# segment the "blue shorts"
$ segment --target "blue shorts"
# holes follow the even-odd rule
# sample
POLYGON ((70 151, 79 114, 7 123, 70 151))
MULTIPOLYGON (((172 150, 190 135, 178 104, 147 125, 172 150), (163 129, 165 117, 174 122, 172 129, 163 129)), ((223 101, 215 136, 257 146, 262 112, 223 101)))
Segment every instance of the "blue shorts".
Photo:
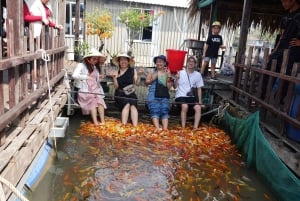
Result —
POLYGON ((169 118, 170 105, 169 100, 170 99, 164 98, 156 98, 153 100, 148 102, 147 104, 150 112, 151 118, 165 119, 169 118))
POLYGON ((216 64, 217 62, 217 58, 209 57, 205 57, 204 60, 205 62, 209 62, 211 60, 212 65, 213 64, 216 64))

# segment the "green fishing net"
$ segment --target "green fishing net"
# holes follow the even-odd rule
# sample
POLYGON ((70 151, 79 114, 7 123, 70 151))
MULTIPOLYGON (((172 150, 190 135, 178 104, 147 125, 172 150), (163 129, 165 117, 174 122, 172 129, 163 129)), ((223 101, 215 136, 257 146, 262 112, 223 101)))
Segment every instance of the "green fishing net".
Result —
POLYGON ((279 200, 288 201, 300 201, 300 181, 289 168, 285 165, 274 151, 265 137, 261 130, 259 126, 259 112, 254 113, 245 119, 236 118, 229 114, 229 112, 226 112, 219 122, 220 126, 231 136, 232 140, 241 151, 245 158, 247 165, 248 165, 256 169, 256 170, 270 187, 273 191, 276 196, 279 200))

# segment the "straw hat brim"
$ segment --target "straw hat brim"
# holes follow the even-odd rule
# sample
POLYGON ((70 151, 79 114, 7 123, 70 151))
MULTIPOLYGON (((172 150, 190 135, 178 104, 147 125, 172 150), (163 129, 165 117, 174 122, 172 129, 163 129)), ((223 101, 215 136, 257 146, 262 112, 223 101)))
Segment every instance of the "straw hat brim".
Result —
POLYGON ((119 59, 122 57, 127 58, 129 61, 129 65, 130 67, 134 67, 135 66, 135 62, 134 59, 126 55, 121 55, 123 56, 117 56, 112 58, 112 62, 115 66, 119 66, 119 59))
POLYGON ((101 54, 89 54, 84 56, 83 59, 91 57, 99 57, 106 58, 106 56, 100 53, 101 54))
POLYGON ((99 57, 106 58, 106 56, 94 48, 92 48, 84 57, 83 55, 83 59, 90 57, 99 57))

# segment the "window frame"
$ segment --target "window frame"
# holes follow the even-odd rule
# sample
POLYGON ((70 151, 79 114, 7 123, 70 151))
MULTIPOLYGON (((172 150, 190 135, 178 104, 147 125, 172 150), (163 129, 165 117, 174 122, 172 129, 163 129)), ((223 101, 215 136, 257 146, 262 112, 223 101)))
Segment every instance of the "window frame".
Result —
MULTIPOLYGON (((74 33, 75 31, 75 27, 74 29, 75 23, 75 11, 73 12, 72 13, 73 5, 76 9, 76 2, 72 1, 67 1, 66 4, 66 10, 65 27, 65 36, 70 37, 75 37, 74 33), (73 15, 74 13, 74 17, 73 15)), ((82 38, 83 38, 84 24, 84 3, 80 3, 80 11, 79 28, 79 37, 82 38)))
MULTIPOLYGON (((133 38, 133 42, 150 42, 150 43, 152 42, 153 32, 153 24, 154 24, 153 20, 152 20, 149 25, 148 27, 142 28, 140 30, 138 34, 137 33, 137 37, 133 38), (150 32, 150 38, 146 38, 145 34, 149 34, 150 32), (150 29, 149 31, 145 31, 145 29, 150 29)), ((137 10, 138 10, 142 13, 153 13, 154 15, 154 11, 153 9, 137 8, 133 8, 137 10)))

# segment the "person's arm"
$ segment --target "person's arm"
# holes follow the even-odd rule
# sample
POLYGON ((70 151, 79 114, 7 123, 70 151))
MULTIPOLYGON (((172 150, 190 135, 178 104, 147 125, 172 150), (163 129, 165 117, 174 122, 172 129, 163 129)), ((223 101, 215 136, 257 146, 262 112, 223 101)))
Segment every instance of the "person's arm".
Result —
POLYGON ((42 21, 42 16, 34 16, 32 15, 28 12, 24 12, 24 22, 31 23, 29 22, 33 22, 42 21))
POLYGON ((136 86, 137 84, 137 87, 140 83, 141 79, 141 75, 138 73, 137 72, 134 68, 134 82, 136 86))
POLYGON ((112 71, 110 74, 111 78, 112 76, 114 88, 117 89, 119 88, 119 85, 117 79, 118 75, 118 71, 114 70, 116 71, 112 71))
POLYGON ((42 21, 42 17, 40 16, 25 15, 24 16, 24 21, 28 23, 33 22, 35 22, 42 21))
POLYGON ((50 27, 61 30, 63 29, 63 26, 62 25, 58 25, 55 23, 51 21, 49 21, 49 27, 50 27))
POLYGON ((85 80, 89 78, 89 76, 88 75, 83 73, 85 67, 83 63, 79 63, 75 69, 72 75, 73 78, 76 79, 81 80, 85 80))
POLYGON ((223 50, 227 48, 226 47, 223 43, 223 39, 221 35, 220 36, 221 40, 221 44, 220 44, 219 48, 223 50))
POLYGON ((175 90, 178 86, 178 82, 180 78, 180 71, 178 71, 175 77, 174 84, 174 85, 175 90))
POLYGON ((153 81, 152 78, 152 72, 149 72, 146 77, 146 85, 151 85, 153 81))
POLYGON ((104 79, 106 76, 102 71, 102 69, 99 65, 99 69, 96 68, 97 71, 99 75, 99 79, 100 81, 104 79))
POLYGON ((203 59, 205 57, 207 49, 208 49, 208 45, 207 43, 204 45, 203 52, 202 56, 203 54, 203 59))
POLYGON ((167 78, 167 86, 169 90, 171 88, 173 83, 172 82, 172 77, 171 73, 169 69, 168 68, 166 72, 167 78))
POLYGON ((144 73, 145 72, 144 67, 140 67, 137 72, 135 69, 134 71, 136 76, 135 83, 136 85, 140 85, 141 79, 141 77, 144 73))
POLYGON ((56 24, 54 22, 50 21, 49 22, 49 27, 55 28, 56 26, 56 24))
MULTIPOLYGON (((49 22, 48 26, 53 28, 62 30, 63 28, 63 26, 61 25, 59 25, 55 23, 51 20, 50 21, 50 16, 52 15, 47 16, 49 22)), ((51 13, 51 10, 46 6, 44 6, 46 14, 47 15, 47 13, 51 13)))
POLYGON ((55 23, 54 22, 49 20, 49 27, 50 27, 61 30, 63 29, 63 26, 61 25, 59 25, 55 23))
POLYGON ((31 22, 43 21, 42 18, 42 16, 35 16, 31 15, 31 14, 28 7, 26 3, 24 1, 23 6, 23 12, 24 22, 30 23, 31 22))
POLYGON ((148 73, 146 80, 146 84, 149 85, 150 85, 156 80, 158 75, 157 76, 157 72, 152 72, 148 73))
POLYGON ((289 43, 290 46, 300 46, 300 39, 294 38, 293 37, 289 43))
POLYGON ((49 20, 40 15, 32 15, 32 14, 29 9, 29 8, 25 2, 23 4, 23 12, 24 22, 30 23, 31 22, 41 22, 45 24, 46 25, 50 24, 49 23, 49 20))
POLYGON ((114 75, 113 80, 114 88, 117 89, 119 88, 119 84, 118 83, 116 75, 115 77, 114 75))
POLYGON ((173 84, 172 81, 172 77, 167 77, 167 86, 169 90, 171 88, 173 84))

